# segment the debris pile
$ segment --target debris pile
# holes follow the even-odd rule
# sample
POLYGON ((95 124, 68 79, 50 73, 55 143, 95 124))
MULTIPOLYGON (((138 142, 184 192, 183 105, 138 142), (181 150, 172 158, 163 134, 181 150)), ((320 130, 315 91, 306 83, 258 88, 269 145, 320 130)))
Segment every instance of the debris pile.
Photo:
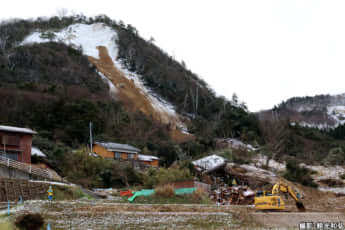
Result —
POLYGON ((246 186, 235 186, 231 187, 227 185, 223 185, 216 189, 211 192, 210 196, 211 200, 213 200, 218 203, 216 204, 227 205, 251 205, 254 203, 254 199, 255 193, 251 189, 246 186))

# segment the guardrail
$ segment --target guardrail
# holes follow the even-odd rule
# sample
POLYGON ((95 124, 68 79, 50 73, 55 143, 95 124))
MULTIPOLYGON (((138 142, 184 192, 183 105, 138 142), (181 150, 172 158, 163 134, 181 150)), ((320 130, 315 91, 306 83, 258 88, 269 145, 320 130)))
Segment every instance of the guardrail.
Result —
POLYGON ((17 161, 7 158, 3 156, 0 156, 0 164, 9 167, 26 172, 33 175, 45 178, 56 181, 61 181, 61 177, 60 177, 55 173, 51 172, 50 170, 46 169, 39 168, 30 164, 25 163, 17 161))

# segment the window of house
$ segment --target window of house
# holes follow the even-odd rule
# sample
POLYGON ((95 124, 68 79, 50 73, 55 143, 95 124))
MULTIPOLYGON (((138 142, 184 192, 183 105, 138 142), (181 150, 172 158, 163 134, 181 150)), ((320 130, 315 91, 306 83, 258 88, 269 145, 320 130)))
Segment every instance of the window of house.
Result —
POLYGON ((120 158, 120 153, 119 152, 115 152, 115 158, 118 159, 120 158))
POLYGON ((130 159, 134 159, 134 154, 128 154, 128 158, 130 159))
POLYGON ((0 154, 2 157, 8 158, 14 160, 16 160, 17 162, 18 158, 18 152, 10 152, 12 151, 8 152, 6 150, 6 154, 4 151, 1 151, 0 154))

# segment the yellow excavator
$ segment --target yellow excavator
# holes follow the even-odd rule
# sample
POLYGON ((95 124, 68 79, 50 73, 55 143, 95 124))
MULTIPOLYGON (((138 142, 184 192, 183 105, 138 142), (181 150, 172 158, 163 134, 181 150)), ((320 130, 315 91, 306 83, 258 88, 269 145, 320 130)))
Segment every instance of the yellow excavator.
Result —
POLYGON ((273 186, 271 194, 270 192, 261 191, 257 192, 254 201, 255 208, 256 210, 267 211, 284 211, 285 209, 285 203, 283 199, 279 196, 280 191, 281 192, 287 195, 288 194, 289 195, 295 200, 297 209, 301 212, 305 212, 306 210, 301 200, 300 194, 295 192, 290 186, 282 182, 278 182, 273 186))

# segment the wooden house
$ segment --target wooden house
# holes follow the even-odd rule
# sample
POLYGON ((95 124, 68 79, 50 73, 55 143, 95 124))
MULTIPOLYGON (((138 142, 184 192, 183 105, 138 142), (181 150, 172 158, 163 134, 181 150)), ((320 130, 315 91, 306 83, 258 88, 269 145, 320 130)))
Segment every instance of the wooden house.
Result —
POLYGON ((31 163, 31 159, 32 139, 33 135, 37 133, 32 130, 27 128, 23 128, 8 126, 0 126, 0 156, 26 163, 31 163))
POLYGON ((93 145, 93 152, 97 154, 99 156, 103 158, 105 158, 119 160, 136 161, 143 164, 152 166, 157 167, 159 166, 159 158, 153 156, 138 154, 140 153, 140 149, 134 147, 126 144, 122 144, 109 142, 95 142, 93 145))
POLYGON ((159 158, 155 156, 145 155, 139 154, 138 157, 140 162, 146 165, 149 165, 155 167, 159 167, 159 158))

